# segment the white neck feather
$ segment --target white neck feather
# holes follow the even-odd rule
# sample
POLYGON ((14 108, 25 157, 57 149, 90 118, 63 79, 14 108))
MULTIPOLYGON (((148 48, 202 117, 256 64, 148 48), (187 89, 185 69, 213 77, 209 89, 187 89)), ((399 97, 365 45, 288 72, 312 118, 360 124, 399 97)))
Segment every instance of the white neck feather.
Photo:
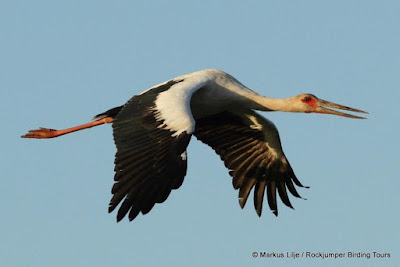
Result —
POLYGON ((294 112, 298 111, 295 105, 293 105, 293 97, 285 98, 276 98, 266 97, 258 95, 254 95, 250 98, 257 104, 254 108, 255 109, 263 111, 279 111, 290 112, 294 112))

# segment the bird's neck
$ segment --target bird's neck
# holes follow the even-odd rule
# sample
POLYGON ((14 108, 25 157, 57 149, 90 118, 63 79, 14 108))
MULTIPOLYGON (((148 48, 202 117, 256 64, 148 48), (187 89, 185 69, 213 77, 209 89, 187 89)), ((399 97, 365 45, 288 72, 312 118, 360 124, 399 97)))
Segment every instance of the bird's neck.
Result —
POLYGON ((253 100, 256 104, 256 105, 255 109, 263 111, 279 111, 292 112, 296 112, 296 111, 292 105, 290 104, 292 99, 290 98, 274 98, 261 96, 257 96, 253 98, 253 100))

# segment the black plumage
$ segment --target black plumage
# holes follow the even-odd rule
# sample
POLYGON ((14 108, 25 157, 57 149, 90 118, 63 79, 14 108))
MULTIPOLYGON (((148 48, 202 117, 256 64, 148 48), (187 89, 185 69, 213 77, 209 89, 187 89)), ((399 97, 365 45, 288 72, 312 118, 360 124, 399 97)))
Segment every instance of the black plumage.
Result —
POLYGON ((182 157, 191 138, 190 134, 183 133, 176 137, 172 137, 172 131, 160 128, 163 122, 156 120, 156 110, 154 110, 154 100, 157 94, 167 89, 178 81, 171 81, 159 87, 132 98, 120 109, 113 122, 114 138, 117 149, 115 160, 115 183, 112 189, 113 196, 109 206, 109 212, 113 211, 121 202, 116 221, 120 221, 129 211, 129 219, 133 220, 141 211, 144 215, 149 212, 155 204, 164 202, 172 190, 179 188, 183 181, 187 168, 186 155, 182 157))
MULTIPOLYGON (((229 173, 233 178, 233 187, 239 190, 239 201, 241 208, 245 205, 251 190, 254 188, 254 205, 258 215, 261 216, 264 193, 267 189, 267 198, 270 209, 278 216, 276 190, 278 192, 284 204, 293 209, 287 194, 287 188, 295 197, 300 197, 293 184, 302 187, 304 186, 299 182, 285 156, 277 157, 273 145, 268 143, 269 139, 265 134, 266 130, 260 127, 268 125, 277 129, 268 121, 267 125, 255 124, 248 117, 253 117, 259 120, 267 120, 250 110, 245 112, 237 113, 227 111, 203 118, 197 120, 194 134, 199 140, 213 148, 224 162, 226 167, 230 170, 229 173)), ((281 150, 278 131, 267 131, 277 136, 270 137, 279 142, 279 150, 281 150)))

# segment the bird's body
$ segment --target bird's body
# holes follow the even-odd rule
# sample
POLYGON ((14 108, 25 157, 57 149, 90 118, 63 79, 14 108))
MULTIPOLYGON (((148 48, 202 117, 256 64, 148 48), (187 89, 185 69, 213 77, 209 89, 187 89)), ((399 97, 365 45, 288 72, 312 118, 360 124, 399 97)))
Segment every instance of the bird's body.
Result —
POLYGON ((255 108, 258 106, 256 102, 250 100, 252 96, 257 96, 259 95, 244 86, 233 77, 219 70, 205 70, 177 77, 162 84, 157 85, 139 95, 139 97, 157 92, 154 101, 154 109, 159 113, 160 119, 165 120, 165 125, 172 129, 176 129, 178 132, 185 131, 190 134, 194 131, 196 119, 219 113, 226 110, 233 110, 236 108, 255 108), (161 88, 166 91, 159 92, 161 88))
POLYGON ((277 99, 260 96, 242 84, 230 75, 218 70, 204 70, 177 77, 157 85, 130 99, 125 105, 111 109, 96 116, 91 123, 60 131, 43 128, 31 131, 22 137, 33 138, 49 138, 106 123, 113 123, 114 140, 117 147, 115 163, 115 183, 112 190, 113 197, 110 202, 109 212, 113 210, 121 203, 117 217, 118 222, 128 213, 131 221, 140 213, 147 214, 155 204, 164 202, 172 190, 180 187, 186 174, 187 158, 186 149, 192 135, 211 147, 219 154, 233 179, 233 187, 239 190, 239 204, 244 207, 250 192, 254 187, 254 206, 259 216, 261 215, 263 199, 266 190, 269 207, 277 216, 277 193, 285 205, 292 207, 288 197, 287 190, 294 196, 299 197, 294 185, 301 186, 282 150, 278 132, 274 124, 253 110, 269 111, 310 112, 333 114, 354 118, 360 117, 324 108, 322 106, 337 108, 358 112, 362 111, 321 100, 310 94, 304 94, 284 99, 277 99))

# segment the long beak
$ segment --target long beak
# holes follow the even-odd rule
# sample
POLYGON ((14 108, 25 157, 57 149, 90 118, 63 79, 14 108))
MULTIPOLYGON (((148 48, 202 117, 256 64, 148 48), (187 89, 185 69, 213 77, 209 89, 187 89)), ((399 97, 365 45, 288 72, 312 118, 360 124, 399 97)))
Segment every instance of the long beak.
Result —
POLYGON ((327 108, 333 108, 337 109, 350 111, 355 112, 368 114, 369 113, 358 109, 357 109, 341 105, 324 100, 320 99, 318 99, 317 106, 314 112, 326 114, 330 114, 351 118, 362 119, 366 119, 366 118, 345 113, 334 110, 327 108))

